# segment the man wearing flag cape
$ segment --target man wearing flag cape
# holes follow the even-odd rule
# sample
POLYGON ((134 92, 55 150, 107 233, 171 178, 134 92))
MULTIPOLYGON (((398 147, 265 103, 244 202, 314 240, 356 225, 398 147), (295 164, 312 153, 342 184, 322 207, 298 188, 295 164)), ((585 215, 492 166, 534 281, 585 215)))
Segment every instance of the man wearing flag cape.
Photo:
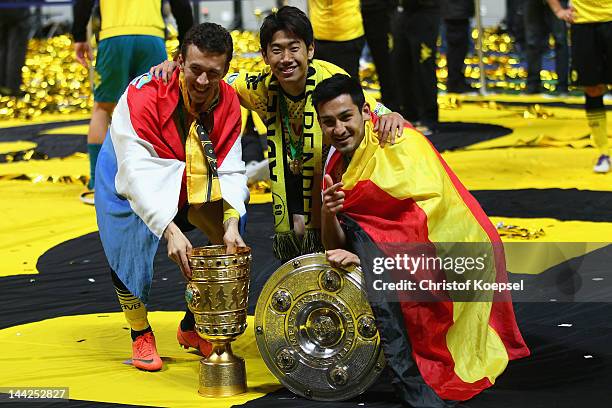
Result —
MULTIPOLYGON (((161 238, 166 238, 168 256, 176 262, 187 279, 191 274, 187 257, 193 247, 183 232, 198 228, 215 244, 225 244, 230 252, 237 246, 244 245, 239 232, 239 221, 245 213, 245 204, 249 197, 239 135, 241 124, 239 100, 233 89, 222 80, 228 71, 233 51, 232 37, 223 27, 212 23, 204 23, 189 30, 181 46, 178 61, 180 69, 175 71, 167 84, 147 73, 133 80, 121 98, 114 112, 110 129, 99 156, 96 173, 96 211, 100 235, 122 309, 131 328, 132 344, 132 364, 139 369, 153 371, 161 369, 162 362, 156 350, 155 339, 148 321, 146 307, 153 274, 153 260, 161 238)), ((188 311, 178 329, 177 336, 180 346, 197 348, 203 354, 209 353, 211 346, 195 333, 193 315, 188 311)))
POLYGON ((404 127, 402 138, 395 144, 381 147, 372 129, 377 118, 366 101, 359 83, 345 75, 335 75, 317 85, 312 96, 323 134, 332 140, 333 147, 325 166, 322 213, 322 239, 330 262, 335 266, 361 265, 371 305, 376 317, 383 347, 400 398, 412 407, 445 407, 470 398, 492 385, 511 360, 529 356, 529 351, 518 329, 509 295, 493 296, 490 291, 462 293, 441 290, 423 291, 419 294, 376 291, 374 280, 382 278, 394 283, 408 276, 407 281, 466 282, 475 276, 486 282, 502 283, 507 281, 503 248, 498 234, 474 198, 460 182, 428 140, 411 127, 404 127), (425 258, 466 259, 466 252, 471 256, 483 253, 481 266, 475 275, 466 271, 458 274, 439 266, 417 268, 408 272, 395 264, 400 248, 410 256, 425 258), (381 273, 377 259, 390 259, 387 273, 381 273))

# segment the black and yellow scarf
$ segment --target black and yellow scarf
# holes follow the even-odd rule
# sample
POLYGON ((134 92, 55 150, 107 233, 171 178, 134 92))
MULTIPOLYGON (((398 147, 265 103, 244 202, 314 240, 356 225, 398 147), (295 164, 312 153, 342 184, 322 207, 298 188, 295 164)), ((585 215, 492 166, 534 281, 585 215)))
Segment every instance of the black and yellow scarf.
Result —
MULTIPOLYGON (((192 121, 185 138, 186 176, 187 198, 188 203, 192 205, 198 205, 207 202, 219 201, 222 197, 220 185, 217 170, 217 160, 212 143, 205 128, 199 119, 192 121)), ((179 113, 182 108, 181 103, 190 114, 196 118, 200 118, 200 112, 196 112, 188 92, 183 73, 179 73, 179 81, 181 93, 181 101, 179 101, 179 113)), ((217 102, 214 102, 206 113, 211 115, 214 108, 217 102)), ((185 119, 180 118, 182 128, 185 119)))
POLYGON ((268 89, 268 106, 267 136, 269 144, 269 153, 270 173, 272 184, 273 210, 275 225, 275 234, 273 244, 273 252, 278 259, 285 260, 293 258, 302 254, 323 251, 320 235, 320 224, 322 165, 322 135, 312 103, 312 93, 317 84, 329 76, 324 77, 317 72, 318 65, 317 61, 312 61, 308 68, 305 91, 305 102, 303 118, 303 168, 302 172, 303 180, 303 202, 305 217, 305 233, 301 243, 292 228, 292 219, 288 209, 285 179, 287 141, 283 134, 282 118, 279 107, 279 100, 281 89, 277 79, 272 76, 268 89))

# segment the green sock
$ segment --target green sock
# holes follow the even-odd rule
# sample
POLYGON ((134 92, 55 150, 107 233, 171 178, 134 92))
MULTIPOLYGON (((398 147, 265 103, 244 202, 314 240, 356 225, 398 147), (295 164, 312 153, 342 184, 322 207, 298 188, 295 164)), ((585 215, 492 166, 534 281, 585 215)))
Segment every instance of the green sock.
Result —
POLYGON ((102 145, 100 144, 87 144, 87 148, 90 161, 90 179, 87 186, 88 189, 93 190, 95 186, 95 169, 99 152, 100 152, 102 145))

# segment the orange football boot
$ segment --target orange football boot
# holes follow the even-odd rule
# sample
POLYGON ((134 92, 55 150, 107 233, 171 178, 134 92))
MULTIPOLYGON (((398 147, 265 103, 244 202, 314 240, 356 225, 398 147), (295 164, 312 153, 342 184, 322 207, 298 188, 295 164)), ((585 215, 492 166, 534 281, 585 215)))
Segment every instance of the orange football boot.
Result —
POLYGON ((212 347, 211 343, 203 339, 199 336, 195 330, 188 330, 186 331, 182 330, 180 324, 177 331, 177 339, 179 343, 182 347, 186 349, 191 348, 198 350, 202 355, 207 357, 210 354, 212 347))
POLYGON ((155 337, 154 337, 153 332, 148 332, 139 336, 132 343, 133 354, 132 352, 132 365, 137 368, 147 371, 159 371, 162 367, 162 361, 156 349, 155 337))

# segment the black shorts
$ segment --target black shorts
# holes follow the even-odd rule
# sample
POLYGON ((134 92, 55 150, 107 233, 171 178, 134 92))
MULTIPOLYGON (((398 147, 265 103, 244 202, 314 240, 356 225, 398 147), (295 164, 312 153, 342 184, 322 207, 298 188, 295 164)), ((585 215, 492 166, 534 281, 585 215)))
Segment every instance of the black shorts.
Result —
POLYGON ((315 53, 314 58, 330 62, 343 69, 352 77, 359 79, 359 62, 365 43, 365 37, 362 36, 355 39, 346 41, 337 41, 315 40, 315 53))
POLYGON ((173 220, 173 221, 179 228, 182 232, 188 232, 197 228, 189 222, 188 217, 188 213, 189 205, 186 204, 178 210, 176 215, 173 220))
POLYGON ((571 26, 571 38, 572 64, 571 79, 573 84, 579 86, 593 86, 601 84, 612 84, 612 21, 610 22, 575 24, 571 26))

